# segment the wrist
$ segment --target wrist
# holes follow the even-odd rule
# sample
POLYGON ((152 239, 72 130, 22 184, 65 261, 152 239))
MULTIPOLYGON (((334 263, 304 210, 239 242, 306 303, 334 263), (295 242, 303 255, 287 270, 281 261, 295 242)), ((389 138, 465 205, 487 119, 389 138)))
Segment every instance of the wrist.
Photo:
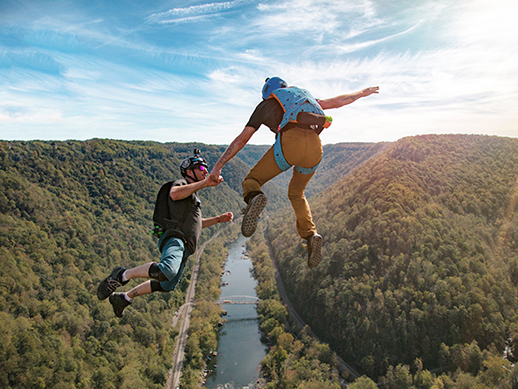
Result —
POLYGON ((220 216, 217 216, 216 218, 216 222, 219 223, 220 223, 220 216))

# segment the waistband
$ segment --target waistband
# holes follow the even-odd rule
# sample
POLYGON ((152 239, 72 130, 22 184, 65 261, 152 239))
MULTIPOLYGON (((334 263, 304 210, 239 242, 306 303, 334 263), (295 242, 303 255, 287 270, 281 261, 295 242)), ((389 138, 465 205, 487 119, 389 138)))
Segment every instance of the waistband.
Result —
POLYGON ((316 131, 315 129, 311 128, 311 125, 306 124, 302 124, 290 122, 280 131, 286 131, 292 129, 297 128, 305 130, 316 131))

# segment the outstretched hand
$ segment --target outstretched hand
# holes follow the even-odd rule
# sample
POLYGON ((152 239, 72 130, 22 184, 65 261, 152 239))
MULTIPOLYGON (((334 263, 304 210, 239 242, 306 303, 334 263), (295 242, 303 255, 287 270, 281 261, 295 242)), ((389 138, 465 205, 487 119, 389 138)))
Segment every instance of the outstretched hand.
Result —
POLYGON ((218 217, 218 221, 221 222, 231 222, 233 219, 233 214, 230 212, 228 212, 223 214, 219 216, 218 217))
POLYGON ((371 87, 364 89, 361 91, 362 95, 362 97, 365 97, 370 95, 374 93, 379 93, 379 86, 375 86, 377 87, 371 87))

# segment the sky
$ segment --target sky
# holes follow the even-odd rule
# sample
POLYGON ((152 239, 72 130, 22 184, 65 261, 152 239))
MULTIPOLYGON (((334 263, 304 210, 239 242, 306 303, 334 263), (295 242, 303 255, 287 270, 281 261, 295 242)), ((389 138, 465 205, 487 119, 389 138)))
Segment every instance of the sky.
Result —
MULTIPOLYGON (((481 134, 518 137, 518 0, 237 0, 208 2, 173 0, 0 0, 0 140, 54 140, 102 138, 167 142, 200 142, 208 144, 229 144, 243 129, 261 97, 261 89, 266 77, 279 76, 292 85, 308 89, 317 98, 324 99, 379 85, 379 93, 325 113, 333 117, 333 125, 321 134, 322 143, 395 141, 404 137, 425 134, 481 134)), ((275 136, 264 125, 253 135, 250 144, 272 144, 275 136)))

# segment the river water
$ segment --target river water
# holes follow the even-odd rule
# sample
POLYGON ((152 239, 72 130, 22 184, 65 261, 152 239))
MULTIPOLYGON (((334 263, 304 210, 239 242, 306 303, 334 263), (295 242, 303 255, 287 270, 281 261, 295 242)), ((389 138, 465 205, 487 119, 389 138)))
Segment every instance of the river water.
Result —
MULTIPOLYGON (((267 346, 261 343, 260 336, 258 315, 254 304, 223 304, 223 309, 228 311, 227 322, 220 328, 217 355, 207 367, 215 370, 207 379, 205 385, 207 389, 253 389, 258 379, 258 367, 261 360, 266 356, 267 346)), ((225 300, 232 296, 251 296, 256 297, 255 288, 257 284, 251 275, 252 263, 245 255, 245 244, 247 239, 240 235, 238 239, 230 245, 228 259, 222 279, 223 284, 229 284, 222 287, 221 299, 225 300)))

